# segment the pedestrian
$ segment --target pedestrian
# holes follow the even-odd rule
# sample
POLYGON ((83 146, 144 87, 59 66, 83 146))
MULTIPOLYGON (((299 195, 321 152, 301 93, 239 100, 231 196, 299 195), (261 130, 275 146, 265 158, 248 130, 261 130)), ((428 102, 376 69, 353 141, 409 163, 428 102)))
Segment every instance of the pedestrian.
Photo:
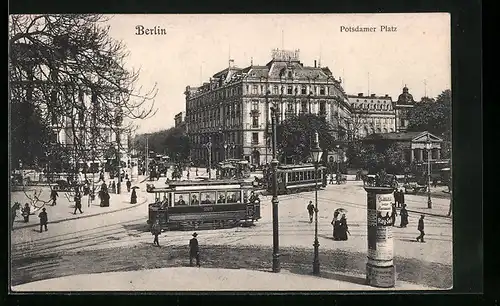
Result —
POLYGON ((400 204, 400 194, 398 189, 396 189, 393 194, 395 203, 398 208, 400 204))
POLYGON ((46 208, 42 208, 42 213, 41 211, 39 215, 40 223, 40 233, 42 232, 42 228, 44 228, 46 232, 48 230, 47 228, 48 218, 46 210, 46 208))
POLYGON ((196 168, 195 173, 196 176, 198 176, 198 168, 196 168))
POLYGON ((131 197, 131 201, 130 202, 131 204, 135 204, 137 203, 137 199, 136 188, 132 189, 131 197))
POLYGON ((50 197, 52 201, 52 206, 55 206, 56 204, 57 199, 58 195, 57 191, 53 189, 51 191, 50 197))
POLYGON ((127 190, 127 192, 130 192, 131 187, 131 183, 129 179, 127 178, 126 184, 127 190))
POLYGON ((405 206, 405 194, 404 189, 400 189, 399 194, 399 202, 401 206, 405 206))
POLYGON ((418 228, 417 228, 420 233, 420 235, 416 238, 417 242, 419 241, 421 242, 425 242, 424 239, 425 234, 424 229, 424 215, 421 215, 421 219, 420 217, 418 224, 418 228))
POLYGON ((391 217, 391 225, 394 226, 395 224, 397 213, 396 206, 393 202, 392 206, 391 217))
POLYGON ((310 223, 312 223, 313 219, 313 215, 315 210, 314 204, 313 206, 312 202, 311 200, 307 206, 307 209, 309 216, 310 223))
POLYGON ((334 184, 334 176, 332 172, 330 175, 330 182, 328 183, 333 184, 334 184))
POLYGON ((348 240, 348 238, 347 234, 351 235, 350 234, 348 227, 346 216, 345 214, 342 214, 342 216, 339 222, 339 239, 337 240, 346 241, 348 240))
POLYGON ((79 210, 81 214, 82 213, 84 212, 81 209, 82 206, 81 203, 82 198, 80 192, 76 192, 74 198, 75 204, 75 208, 73 214, 76 214, 76 211, 79 210))
POLYGON ((188 170, 186 176, 188 181, 190 178, 190 171, 188 170))
POLYGON ((199 254, 199 246, 196 236, 197 238, 197 234, 196 232, 192 234, 193 238, 189 241, 190 253, 190 266, 193 266, 193 259, 196 259, 196 264, 199 268, 200 267, 199 254))
POLYGON ((153 245, 160 247, 158 237, 161 233, 161 227, 159 221, 159 219, 157 219, 155 223, 153 225, 151 229, 152 234, 154 237, 153 245))
POLYGON ((338 219, 339 212, 335 210, 333 219, 331 223, 333 227, 333 239, 335 240, 339 240, 339 228, 340 222, 338 219))
POLYGON ((28 203, 26 203, 24 208, 22 210, 22 214, 24 218, 24 222, 27 223, 29 222, 30 211, 31 211, 30 207, 28 203))
POLYGON ((114 179, 110 185, 111 187, 111 193, 116 193, 116 185, 114 179))
POLYGON ((401 228, 406 228, 406 227, 408 224, 408 211, 406 210, 406 206, 407 205, 403 204, 401 209, 400 212, 400 216, 401 220, 400 225, 401 228))

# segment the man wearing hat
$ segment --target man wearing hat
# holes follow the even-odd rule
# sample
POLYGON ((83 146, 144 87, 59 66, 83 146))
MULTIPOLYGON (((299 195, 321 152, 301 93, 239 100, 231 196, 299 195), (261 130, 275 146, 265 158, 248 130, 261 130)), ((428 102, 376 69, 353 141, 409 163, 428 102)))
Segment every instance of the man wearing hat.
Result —
POLYGON ((418 243, 418 241, 422 242, 426 242, 424 240, 425 231, 424 233, 424 215, 421 215, 421 219, 420 217, 418 224, 418 228, 417 228, 420 233, 420 234, 416 239, 418 243))
POLYGON ((193 260, 195 257, 196 261, 196 265, 199 267, 200 267, 199 258, 199 248, 197 238, 197 234, 195 231, 192 236, 194 237, 189 241, 190 253, 190 266, 194 265, 193 264, 193 260))
POLYGON ((42 228, 44 227, 46 232, 47 230, 48 217, 46 212, 46 208, 43 208, 41 213, 39 214, 40 222, 40 233, 42 232, 42 228))

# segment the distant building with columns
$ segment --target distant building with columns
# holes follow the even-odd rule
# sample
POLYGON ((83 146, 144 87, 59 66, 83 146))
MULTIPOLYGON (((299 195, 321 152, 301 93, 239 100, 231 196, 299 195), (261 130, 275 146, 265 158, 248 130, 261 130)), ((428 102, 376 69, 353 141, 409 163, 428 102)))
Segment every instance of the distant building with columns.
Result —
POLYGON ((433 160, 441 160, 441 152, 443 140, 440 138, 426 131, 422 132, 399 132, 387 133, 373 134, 366 137, 362 140, 366 144, 374 143, 379 144, 386 143, 384 144, 398 143, 403 147, 405 160, 410 163, 427 161, 427 143, 430 143, 429 157, 433 160))
POLYGON ((185 132, 186 127, 185 118, 185 112, 180 112, 174 116, 174 126, 177 128, 182 128, 185 132))
POLYGON ((310 113, 325 117, 335 128, 334 136, 339 139, 347 135, 336 132, 341 128, 347 130, 351 111, 348 98, 341 85, 341 80, 336 79, 328 67, 322 67, 314 60, 314 66, 306 66, 299 61, 299 50, 291 51, 274 49, 272 53, 272 60, 265 65, 251 65, 244 68, 235 67, 231 59, 227 68, 214 74, 208 81, 197 87, 187 86, 185 91, 186 101, 186 118, 187 132, 192 144, 193 159, 205 164, 210 153, 213 163, 228 158, 246 159, 253 165, 261 165, 271 161, 272 157, 270 138, 271 132, 271 106, 277 105, 280 121, 302 114, 310 113))

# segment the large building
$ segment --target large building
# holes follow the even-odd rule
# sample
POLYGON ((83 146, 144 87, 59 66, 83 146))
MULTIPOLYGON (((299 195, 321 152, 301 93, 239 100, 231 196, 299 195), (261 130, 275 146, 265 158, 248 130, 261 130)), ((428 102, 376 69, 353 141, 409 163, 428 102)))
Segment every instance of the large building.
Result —
POLYGON ((362 93, 358 93, 358 95, 349 95, 348 97, 352 110, 351 120, 352 124, 351 126, 352 132, 357 138, 362 138, 374 133, 386 133, 395 131, 395 112, 393 108, 393 103, 392 99, 389 95, 379 96, 372 94, 366 96, 362 93))
POLYGON ((375 133, 381 133, 402 132, 406 131, 408 124, 407 114, 409 109, 413 108, 415 104, 413 97, 409 92, 409 90, 405 85, 402 92, 398 97, 398 101, 393 101, 389 95, 379 96, 375 94, 365 95, 362 92, 357 95, 349 95, 348 98, 352 109, 351 122, 351 130, 359 139, 375 133))
POLYGON ((276 105, 279 111, 279 120, 283 120, 302 113, 311 113, 323 116, 335 127, 348 128, 351 109, 347 96, 341 86, 341 80, 336 79, 328 67, 321 67, 314 62, 314 66, 306 66, 299 61, 299 50, 291 51, 274 49, 272 53, 272 60, 263 66, 254 65, 244 68, 235 67, 231 59, 227 68, 213 75, 209 81, 198 87, 187 86, 185 91, 186 101, 186 117, 187 131, 192 143, 192 151, 193 159, 205 165, 210 154, 213 163, 229 157, 245 159, 256 166, 270 161, 272 157, 270 139, 271 106, 276 105))

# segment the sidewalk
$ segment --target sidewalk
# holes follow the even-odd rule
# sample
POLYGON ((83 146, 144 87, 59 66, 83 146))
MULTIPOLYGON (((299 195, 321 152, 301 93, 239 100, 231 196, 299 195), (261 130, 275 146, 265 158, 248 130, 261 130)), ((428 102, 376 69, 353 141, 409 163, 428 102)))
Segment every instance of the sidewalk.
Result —
POLYGON ((396 287, 388 289, 378 288, 364 285, 364 275, 355 276, 335 274, 332 280, 328 271, 321 272, 326 276, 322 277, 294 274, 284 270, 278 273, 240 269, 221 269, 181 267, 179 268, 168 268, 121 272, 113 272, 77 275, 51 279, 28 283, 12 287, 13 292, 62 291, 340 291, 363 290, 434 290, 431 288, 409 283, 396 281, 396 287))
POLYGON ((448 214, 450 202, 450 198, 443 198, 433 197, 431 193, 432 208, 428 208, 427 197, 423 197, 419 195, 405 195, 405 203, 407 207, 408 212, 418 213, 426 215, 442 217, 451 218, 448 214))
MULTIPOLYGON (((110 194, 110 207, 100 207, 100 202, 97 196, 93 202, 89 203, 88 196, 82 196, 82 207, 83 215, 78 211, 74 215, 74 204, 73 199, 68 199, 65 192, 59 192, 56 206, 52 206, 49 201, 50 189, 47 187, 36 188, 43 191, 40 195, 40 200, 48 202, 44 205, 42 201, 36 204, 41 207, 36 211, 31 211, 30 219, 28 223, 24 223, 24 221, 20 211, 17 212, 17 216, 14 222, 14 230, 16 229, 39 226, 38 214, 42 207, 46 208, 50 224, 62 222, 70 220, 86 218, 90 217, 114 212, 129 209, 146 203, 147 199, 147 195, 145 191, 145 185, 138 182, 132 186, 141 187, 136 191, 138 196, 136 204, 130 204, 130 194, 125 187, 121 194, 110 194)), ((24 203, 32 203, 22 191, 11 192, 11 205, 18 201, 23 208, 24 203)), ((26 193, 32 197, 33 189, 26 193)))

